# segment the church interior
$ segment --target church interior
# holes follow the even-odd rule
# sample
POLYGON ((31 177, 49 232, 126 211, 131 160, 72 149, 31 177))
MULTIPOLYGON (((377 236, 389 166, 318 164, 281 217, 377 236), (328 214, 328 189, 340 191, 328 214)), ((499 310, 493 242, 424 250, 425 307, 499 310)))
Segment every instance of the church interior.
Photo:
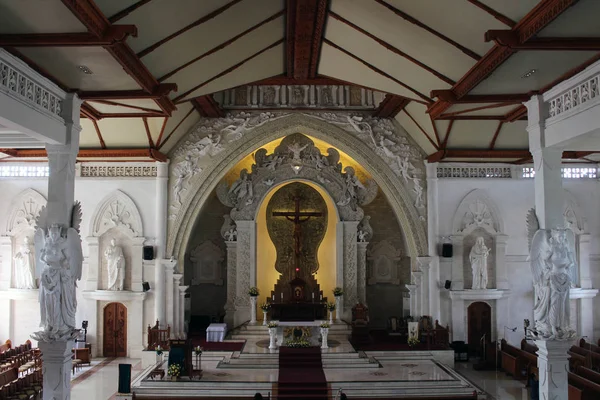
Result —
POLYGON ((600 0, 0 0, 0 400, 135 399, 499 399, 600 399, 600 118, 600 0))

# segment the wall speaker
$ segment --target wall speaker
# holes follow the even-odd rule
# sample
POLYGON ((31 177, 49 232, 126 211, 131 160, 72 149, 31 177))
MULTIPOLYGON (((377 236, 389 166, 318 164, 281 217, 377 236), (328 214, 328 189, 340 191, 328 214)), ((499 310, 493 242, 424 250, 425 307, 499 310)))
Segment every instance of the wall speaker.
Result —
POLYGON ((131 393, 131 370, 132 364, 119 364, 118 388, 118 393, 122 394, 126 394, 131 393))
POLYGON ((146 292, 150 290, 150 286, 148 282, 142 282, 142 286, 143 292, 146 292))
POLYGON ((153 260, 154 258, 154 247, 152 246, 144 246, 143 249, 143 259, 146 260, 153 260))
POLYGON ((445 283, 444 288, 446 289, 450 289, 451 287, 451 282, 450 280, 446 280, 445 283))
POLYGON ((450 258, 453 257, 453 245, 450 243, 446 243, 442 244, 442 257, 446 258, 450 258))

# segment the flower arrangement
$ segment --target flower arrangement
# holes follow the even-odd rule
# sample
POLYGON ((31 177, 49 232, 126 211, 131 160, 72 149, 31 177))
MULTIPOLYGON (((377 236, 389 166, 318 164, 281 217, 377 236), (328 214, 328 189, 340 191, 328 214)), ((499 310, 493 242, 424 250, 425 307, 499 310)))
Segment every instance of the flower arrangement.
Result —
POLYGON ((340 287, 336 287, 333 289, 333 293, 335 297, 338 297, 343 295, 343 289, 340 287))
POLYGON ((267 326, 268 326, 269 329, 273 328, 277 328, 278 327, 278 323, 276 322, 270 321, 272 322, 269 322, 267 326))
POLYGON ((311 347, 311 345, 309 341, 305 339, 301 338, 296 338, 298 339, 291 339, 287 340, 284 342, 284 346, 294 348, 302 348, 311 347))
POLYGON ((330 324, 328 322, 324 322, 322 323, 321 323, 320 327, 323 328, 330 328, 330 324))
POLYGON ((156 355, 159 356, 163 354, 163 350, 161 346, 159 344, 157 347, 156 345, 155 352, 156 350, 156 355))
POLYGON ((182 368, 180 364, 171 364, 170 366, 169 364, 168 370, 167 372, 169 376, 174 377, 179 377, 181 374, 182 368))
POLYGON ((409 337, 407 342, 410 347, 414 347, 421 343, 420 342, 419 340, 416 336, 412 336, 410 337, 409 337))
POLYGON ((327 302, 327 308, 329 311, 333 311, 337 308, 336 307, 335 303, 333 303, 329 302, 328 304, 327 302))
POLYGON ((202 354, 202 348, 199 346, 198 346, 194 348, 194 352, 196 356, 198 356, 202 354))
POLYGON ((259 295, 259 289, 256 287, 251 287, 248 292, 249 295, 253 297, 255 297, 259 295))
POLYGON ((270 310, 271 306, 271 304, 269 303, 264 303, 259 307, 261 308, 263 312, 268 312, 270 310))

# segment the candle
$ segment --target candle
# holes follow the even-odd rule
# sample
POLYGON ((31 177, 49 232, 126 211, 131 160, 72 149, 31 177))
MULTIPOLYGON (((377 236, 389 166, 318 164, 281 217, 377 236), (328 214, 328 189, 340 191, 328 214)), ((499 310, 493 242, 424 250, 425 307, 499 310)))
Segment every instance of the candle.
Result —
POLYGON ((275 301, 275 297, 273 293, 272 297, 272 301, 275 301))
POLYGON ((281 292, 281 300, 283 300, 283 292, 281 292))
POLYGON ((320 301, 322 301, 323 300, 322 295, 321 293, 320 297, 320 301))
POLYGON ((312 300, 314 300, 314 293, 312 293, 312 300))

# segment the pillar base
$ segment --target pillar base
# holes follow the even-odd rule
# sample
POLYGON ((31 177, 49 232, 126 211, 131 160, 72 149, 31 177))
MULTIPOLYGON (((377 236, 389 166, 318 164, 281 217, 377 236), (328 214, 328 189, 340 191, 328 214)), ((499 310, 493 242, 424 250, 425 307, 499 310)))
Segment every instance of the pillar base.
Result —
POLYGON ((39 341, 38 346, 42 353, 43 367, 43 400, 69 400, 71 392, 72 350, 75 346, 74 340, 60 341, 49 342, 39 341))
POLYGON ((536 340, 535 343, 538 347, 539 391, 539 395, 540 399, 547 399, 568 400, 568 373, 569 369, 568 356, 567 352, 575 342, 574 340, 567 340, 563 341, 553 340, 536 340))

